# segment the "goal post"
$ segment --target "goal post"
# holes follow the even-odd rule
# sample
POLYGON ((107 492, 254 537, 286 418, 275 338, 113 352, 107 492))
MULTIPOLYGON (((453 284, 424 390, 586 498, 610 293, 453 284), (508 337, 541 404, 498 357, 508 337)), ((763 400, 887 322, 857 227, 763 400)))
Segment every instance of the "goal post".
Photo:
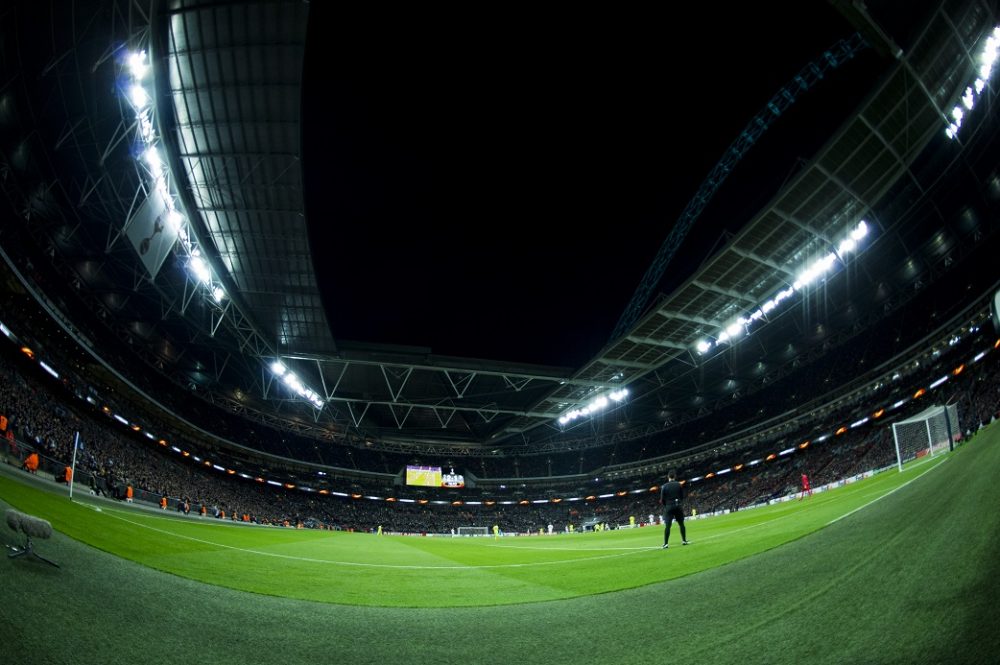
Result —
POLYGON ((485 536, 489 535, 489 528, 485 526, 459 526, 456 533, 461 536, 485 536))
POLYGON ((954 449, 954 442, 959 432, 957 408, 955 404, 934 405, 911 417, 892 424, 893 436, 897 458, 898 467, 901 472, 905 462, 925 456, 931 456, 941 451, 954 449))

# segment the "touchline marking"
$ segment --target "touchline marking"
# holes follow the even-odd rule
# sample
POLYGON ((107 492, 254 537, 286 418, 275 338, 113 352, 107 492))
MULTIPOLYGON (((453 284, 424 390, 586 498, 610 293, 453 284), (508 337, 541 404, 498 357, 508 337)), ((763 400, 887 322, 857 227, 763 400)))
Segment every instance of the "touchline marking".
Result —
MULTIPOLYGON (((328 560, 266 552, 227 545, 172 532, 114 515, 109 514, 110 517, 144 528, 177 538, 184 539, 221 548, 252 554, 277 558, 314 563, 356 567, 425 570, 470 570, 529 567, 575 563, 628 556, 637 553, 634 551, 624 552, 606 555, 555 561, 505 564, 491 564, 478 566, 460 565, 451 565, 429 566, 419 565, 385 564, 328 560)), ((648 551, 655 548, 643 548, 638 551, 648 551)))
POLYGON ((886 497, 887 497, 904 488, 926 474, 942 466, 949 458, 946 457, 939 463, 925 470, 918 475, 899 486, 852 510, 828 522, 827 526, 831 525, 865 508, 886 497))
MULTIPOLYGON (((596 551, 625 550, 611 554, 554 561, 506 564, 490 564, 477 566, 461 565, 447 565, 433 566, 398 564, 381 564, 330 560, 281 554, 237 547, 197 538, 161 529, 113 514, 115 512, 126 512, 120 509, 111 508, 102 511, 108 516, 136 526, 177 538, 184 539, 225 549, 269 557, 314 563, 355 567, 421 570, 468 570, 514 568, 555 565, 624 557, 638 552, 658 550, 660 546, 635 547, 631 548, 588 548, 540 547, 505 545, 488 545, 497 548, 564 551, 596 551)), ((905 483, 846 513, 828 522, 827 526, 835 523, 902 489, 931 471, 939 467, 949 459, 947 457, 939 463, 925 470, 905 483)), ((742 531, 758 528, 763 525, 789 517, 793 513, 787 513, 779 516, 722 533, 707 535, 699 539, 699 542, 727 537, 742 531)), ((153 519, 172 519, 162 515, 149 515, 153 519)), ((210 522, 191 522, 195 524, 206 524, 214 526, 224 526, 210 522)), ((85 503, 79 504, 98 511, 97 507, 85 503)))

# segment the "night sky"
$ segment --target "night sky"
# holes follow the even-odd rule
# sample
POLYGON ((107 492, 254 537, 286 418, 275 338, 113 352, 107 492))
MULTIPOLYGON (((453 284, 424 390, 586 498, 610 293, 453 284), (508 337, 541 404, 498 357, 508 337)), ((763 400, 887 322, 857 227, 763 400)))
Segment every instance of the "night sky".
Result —
MULTIPOLYGON (((471 13, 344 14, 331 3, 312 3, 303 87, 303 166, 311 247, 328 317, 335 339, 430 348, 436 354, 579 367, 603 347, 670 228, 712 167, 754 114, 807 63, 854 28, 826 3, 741 3, 723 10, 715 6, 654 13, 501 12, 478 8, 471 13)), ((737 231, 824 141, 869 90, 884 63, 871 51, 841 68, 801 100, 753 149, 707 209, 670 265, 661 292, 688 277, 728 232, 737 231)))

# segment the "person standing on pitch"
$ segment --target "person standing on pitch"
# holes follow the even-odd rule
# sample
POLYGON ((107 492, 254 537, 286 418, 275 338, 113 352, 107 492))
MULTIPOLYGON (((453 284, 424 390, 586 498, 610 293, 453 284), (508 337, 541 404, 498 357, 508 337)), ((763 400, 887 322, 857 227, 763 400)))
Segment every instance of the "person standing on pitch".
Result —
POLYGON ((686 538, 683 507, 684 489, 682 484, 676 480, 676 475, 674 471, 670 471, 668 475, 668 482, 661 487, 660 503, 663 507, 664 531, 664 540, 663 549, 667 549, 672 521, 676 520, 679 526, 683 545, 688 545, 689 541, 686 538))
POLYGON ((806 473, 801 474, 801 480, 802 488, 801 493, 799 499, 800 500, 806 496, 812 496, 812 492, 809 479, 806 473))

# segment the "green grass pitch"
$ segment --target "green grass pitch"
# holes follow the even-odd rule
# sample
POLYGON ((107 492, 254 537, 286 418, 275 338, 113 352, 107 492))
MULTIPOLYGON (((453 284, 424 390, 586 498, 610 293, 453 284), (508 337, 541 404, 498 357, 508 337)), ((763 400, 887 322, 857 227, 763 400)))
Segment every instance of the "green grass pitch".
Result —
POLYGON ((803 500, 688 522, 689 547, 681 547, 676 525, 670 550, 661 551, 662 527, 551 536, 487 538, 410 537, 249 527, 141 510, 77 495, 77 502, 22 482, 15 473, 0 475, 1 502, 50 520, 58 535, 36 546, 63 566, 59 569, 23 559, 4 560, 0 593, 0 643, 18 657, 8 662, 85 662, 100 653, 102 662, 330 662, 320 656, 335 642, 338 661, 361 662, 645 662, 686 658, 701 662, 994 662, 1000 542, 996 472, 1000 465, 1000 428, 990 428, 958 451, 803 500), (41 621, 49 638, 40 650, 21 631, 41 621), (101 639, 115 643, 114 653, 102 653, 101 639))

